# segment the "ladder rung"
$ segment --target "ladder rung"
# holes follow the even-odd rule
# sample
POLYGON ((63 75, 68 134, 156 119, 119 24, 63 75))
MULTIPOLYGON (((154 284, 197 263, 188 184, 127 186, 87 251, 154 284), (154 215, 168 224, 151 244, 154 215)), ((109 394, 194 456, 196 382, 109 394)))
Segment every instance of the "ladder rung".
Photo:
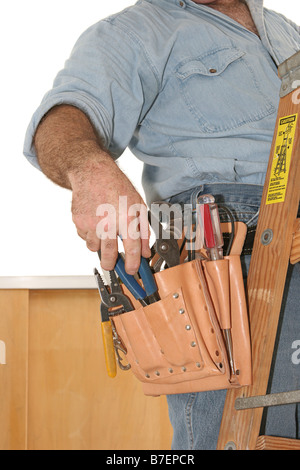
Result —
POLYGON ((256 450, 300 450, 300 440, 296 439, 290 439, 278 437, 268 436, 264 436, 264 435, 258 437, 256 446, 256 450))
POLYGON ((246 397, 242 398, 237 398, 235 402, 235 410, 241 410, 250 409, 264 407, 284 405, 289 404, 300 403, 300 390, 296 390, 298 391, 285 392, 273 394, 257 396, 246 397))

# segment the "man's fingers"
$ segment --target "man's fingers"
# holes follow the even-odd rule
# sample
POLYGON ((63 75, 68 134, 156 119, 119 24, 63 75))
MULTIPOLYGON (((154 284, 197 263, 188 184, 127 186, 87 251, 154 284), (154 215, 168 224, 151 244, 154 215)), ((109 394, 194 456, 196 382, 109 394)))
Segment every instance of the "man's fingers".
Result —
POLYGON ((82 238, 83 240, 87 240, 86 239, 87 232, 82 230, 77 229, 77 233, 81 239, 82 238))
POLYGON ((150 258, 151 256, 151 251, 149 243, 149 241, 150 235, 149 238, 145 239, 141 239, 141 255, 145 258, 150 258))
POLYGON ((127 239, 123 240, 123 242, 125 253, 125 269, 128 274, 134 275, 138 270, 140 265, 141 259, 141 241, 140 239, 134 240, 128 237, 127 239))
POLYGON ((101 268, 107 271, 113 270, 115 266, 118 254, 118 243, 116 239, 110 239, 108 238, 101 240, 101 268))
POLYGON ((87 248, 93 252, 97 252, 101 247, 101 265, 104 270, 110 270, 114 269, 118 254, 118 234, 123 242, 125 254, 125 268, 128 274, 134 274, 138 271, 141 260, 141 256, 147 258, 151 256, 151 251, 149 245, 150 231, 147 208, 144 203, 138 202, 123 208, 124 210, 116 209, 112 204, 105 204, 98 207, 95 218, 89 215, 79 214, 73 214, 73 221, 76 226, 78 235, 86 241, 87 248))
POLYGON ((91 232, 88 232, 85 239, 86 241, 86 245, 89 250, 93 252, 95 252, 99 251, 100 247, 100 241, 96 234, 97 233, 93 231, 89 231, 91 232))
POLYGON ((125 251, 125 268, 128 274, 135 274, 139 268, 142 256, 147 258, 151 256, 151 251, 149 245, 150 231, 147 208, 143 203, 131 205, 128 212, 126 223, 127 223, 127 236, 125 240, 123 237, 123 243, 125 251))
POLYGON ((143 209, 140 213, 140 226, 141 250, 141 255, 146 258, 148 258, 151 256, 150 241, 150 227, 148 219, 148 212, 146 207, 145 205, 143 209))

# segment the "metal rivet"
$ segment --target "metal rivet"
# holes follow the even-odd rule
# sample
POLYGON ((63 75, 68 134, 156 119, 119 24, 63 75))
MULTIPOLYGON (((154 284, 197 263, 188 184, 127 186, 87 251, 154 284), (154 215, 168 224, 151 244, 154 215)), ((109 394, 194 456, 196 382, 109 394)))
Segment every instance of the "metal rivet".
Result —
POLYGON ((271 242, 273 238, 273 231, 270 229, 266 229, 262 234, 261 239, 261 243, 265 246, 269 245, 271 242))
POLYGON ((178 293, 174 293, 173 296, 174 299, 178 299, 179 295, 178 293))
POLYGON ((150 378, 150 375, 148 374, 145 375, 146 378, 150 378))
POLYGON ((190 325, 186 325, 185 329, 187 330, 191 330, 191 326, 190 325))
POLYGON ((112 303, 116 302, 116 297, 114 296, 110 296, 110 300, 112 303))
POLYGON ((182 1, 179 2, 180 7, 183 7, 184 6, 184 2, 182 1))
POLYGON ((182 371, 185 372, 186 371, 186 367, 182 367, 182 371))
POLYGON ((160 245, 160 249, 164 252, 166 252, 168 250, 169 246, 165 244, 161 244, 163 245, 160 245))
POLYGON ((224 450, 237 450, 236 444, 232 441, 230 441, 225 445, 224 450))
POLYGON ((201 366, 202 365, 198 362, 197 364, 196 362, 196 367, 200 368, 201 366))
POLYGON ((211 73, 215 73, 218 71, 214 68, 212 68, 208 71, 211 73))
POLYGON ((171 367, 169 370, 169 373, 173 373, 173 369, 171 367))
POLYGON ((158 371, 156 371, 155 374, 156 376, 160 376, 160 372, 158 371))
POLYGON ((179 312, 180 314, 184 314, 185 312, 185 310, 184 309, 180 309, 179 312))
POLYGON ((195 347, 196 346, 196 342, 194 341, 191 342, 191 347, 195 347))

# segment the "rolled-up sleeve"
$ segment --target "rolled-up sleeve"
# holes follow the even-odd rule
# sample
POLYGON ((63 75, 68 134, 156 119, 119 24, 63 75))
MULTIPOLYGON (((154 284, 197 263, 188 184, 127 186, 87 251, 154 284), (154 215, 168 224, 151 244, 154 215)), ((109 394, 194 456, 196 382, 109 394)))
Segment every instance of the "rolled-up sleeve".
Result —
POLYGON ((116 25, 113 20, 106 19, 101 21, 87 30, 78 40, 74 47, 70 57, 66 62, 64 68, 58 74, 54 81, 53 87, 44 97, 40 105, 33 115, 26 133, 24 147, 24 154, 34 166, 39 167, 33 143, 34 136, 39 123, 45 114, 55 106, 65 104, 72 105, 82 110, 88 117, 96 130, 102 138, 106 147, 115 159, 120 156, 131 140, 135 130, 151 106, 159 90, 159 80, 157 72, 149 56, 137 37, 127 31, 123 26, 116 25))

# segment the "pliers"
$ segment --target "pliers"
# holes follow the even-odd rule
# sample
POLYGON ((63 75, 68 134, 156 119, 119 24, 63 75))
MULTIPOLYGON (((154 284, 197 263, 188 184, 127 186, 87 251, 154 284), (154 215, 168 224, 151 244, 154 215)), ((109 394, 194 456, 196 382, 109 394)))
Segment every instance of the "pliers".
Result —
POLYGON ((95 267, 94 272, 102 302, 101 304, 108 308, 108 316, 112 316, 133 310, 133 306, 129 299, 123 292, 116 275, 114 271, 109 271, 111 283, 109 292, 101 276, 95 267), (120 307, 117 309, 115 308, 120 307))
POLYGON ((108 374, 112 378, 116 376, 116 355, 117 357, 117 362, 121 368, 127 370, 125 366, 122 365, 119 350, 126 354, 125 348, 122 348, 121 343, 111 322, 110 317, 124 312, 133 310, 133 307, 129 299, 123 293, 114 271, 110 271, 111 285, 110 293, 97 269, 95 267, 94 272, 95 278, 97 283, 101 299, 100 311, 101 315, 101 325, 106 366, 108 374))
POLYGON ((165 262, 166 267, 170 268, 176 266, 180 263, 180 249, 178 243, 177 237, 182 234, 175 234, 175 227, 172 227, 172 220, 170 221, 170 225, 167 230, 164 229, 162 224, 154 214, 154 213, 149 211, 149 220, 154 231, 155 232, 156 240, 153 247, 154 252, 160 257, 155 263, 153 267, 155 272, 159 271, 163 262, 165 262))
POLYGON ((145 306, 156 301, 160 300, 157 290, 157 286, 151 269, 146 258, 141 257, 141 261, 138 273, 140 276, 143 283, 143 288, 138 282, 133 275, 129 275, 125 270, 125 266, 124 261, 121 255, 119 253, 116 264, 114 269, 124 284, 135 298, 135 299, 139 300, 141 304, 145 306))

